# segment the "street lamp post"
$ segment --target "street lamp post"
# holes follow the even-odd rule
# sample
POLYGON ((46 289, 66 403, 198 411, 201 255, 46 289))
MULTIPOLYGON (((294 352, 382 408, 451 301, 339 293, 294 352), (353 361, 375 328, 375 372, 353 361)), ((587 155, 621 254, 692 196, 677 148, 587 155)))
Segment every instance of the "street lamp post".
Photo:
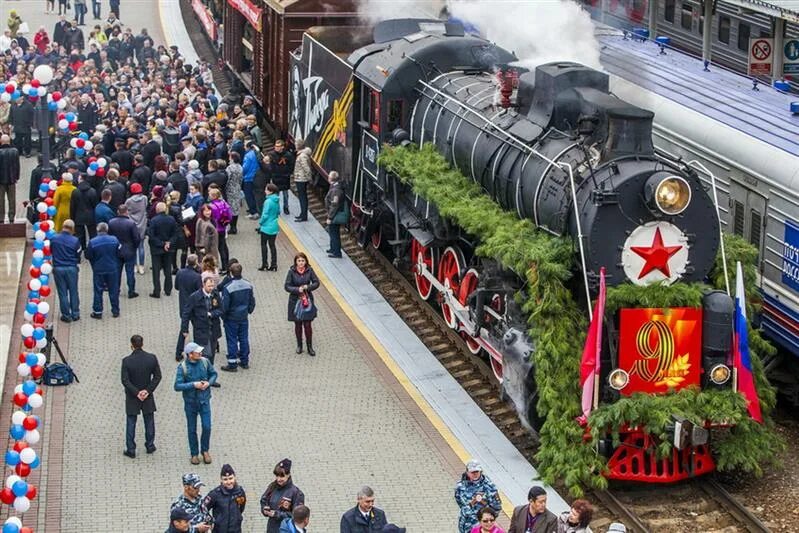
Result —
MULTIPOLYGON (((40 133, 40 138, 43 162, 42 173, 42 177, 52 178, 50 146, 50 112, 46 98, 42 97, 39 101, 38 109, 39 113, 40 133), (40 126, 44 124, 44 129, 40 126)), ((38 66, 34 69, 33 76, 41 86, 46 88, 52 81, 54 75, 53 70, 49 65, 44 64, 38 66)))

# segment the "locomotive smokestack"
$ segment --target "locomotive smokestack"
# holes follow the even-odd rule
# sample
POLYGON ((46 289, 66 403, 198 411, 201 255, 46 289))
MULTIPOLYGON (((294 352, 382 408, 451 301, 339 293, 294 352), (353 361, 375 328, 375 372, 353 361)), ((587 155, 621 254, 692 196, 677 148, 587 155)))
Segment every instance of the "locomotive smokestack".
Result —
POLYGON ((505 109, 518 106, 512 99, 514 92, 519 87, 519 74, 517 70, 506 66, 500 68, 497 72, 496 76, 498 95, 497 101, 499 106, 505 109))
POLYGON ((602 160, 605 161, 627 155, 654 155, 654 150, 652 139, 652 123, 654 114, 647 110, 627 105, 607 110, 608 128, 608 135, 602 151, 602 160))

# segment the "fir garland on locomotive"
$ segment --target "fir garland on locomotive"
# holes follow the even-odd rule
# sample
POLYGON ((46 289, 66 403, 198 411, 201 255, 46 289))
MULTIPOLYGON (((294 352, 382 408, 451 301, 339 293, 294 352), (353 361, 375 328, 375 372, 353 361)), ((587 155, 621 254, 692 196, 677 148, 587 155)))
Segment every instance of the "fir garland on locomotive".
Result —
MULTIPOLYGON (((293 57, 290 132, 312 146, 319 169, 336 170, 346 177, 354 225, 363 242, 387 246, 412 269, 420 297, 437 302, 448 325, 461 333, 473 353, 487 356, 507 398, 513 402, 526 424, 541 435, 540 468, 547 480, 562 479, 575 490, 587 480, 601 486, 606 478, 669 483, 731 466, 755 470, 780 447, 765 425, 753 423, 747 413, 747 401, 735 391, 731 360, 734 304, 729 292, 701 286, 719 273, 720 223, 713 195, 688 165, 657 156, 651 142, 652 113, 620 100, 608 92, 608 75, 575 63, 549 63, 531 71, 513 66, 515 55, 465 31, 459 23, 409 19, 379 23, 367 45, 363 34, 327 28, 309 30, 293 57), (580 409, 580 358, 592 302, 606 283, 609 287, 607 312, 598 314, 606 332, 596 346, 601 368, 587 409, 580 409), (725 430, 721 446, 711 449, 711 436, 725 430)), ((761 378, 757 384, 766 413, 773 404, 773 392, 761 378)))

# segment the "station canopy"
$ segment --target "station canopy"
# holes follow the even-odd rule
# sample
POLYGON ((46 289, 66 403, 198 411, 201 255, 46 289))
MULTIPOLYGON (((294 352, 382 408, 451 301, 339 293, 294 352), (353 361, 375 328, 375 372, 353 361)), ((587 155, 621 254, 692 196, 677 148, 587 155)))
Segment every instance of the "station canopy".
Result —
POLYGON ((776 18, 780 18, 790 22, 799 24, 799 0, 723 0, 725 3, 737 6, 746 10, 770 16, 776 18))

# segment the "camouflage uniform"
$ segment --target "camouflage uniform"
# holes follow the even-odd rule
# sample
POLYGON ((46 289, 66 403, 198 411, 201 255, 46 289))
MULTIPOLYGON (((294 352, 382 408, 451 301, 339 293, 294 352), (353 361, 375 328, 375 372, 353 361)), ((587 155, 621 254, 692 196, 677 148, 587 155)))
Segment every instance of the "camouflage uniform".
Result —
POLYGON ((189 500, 185 495, 181 494, 172 504, 170 510, 177 508, 182 508, 192 517, 190 521, 190 533, 195 533, 195 526, 204 523, 213 524, 213 518, 204 505, 204 499, 200 494, 195 501, 189 500))

